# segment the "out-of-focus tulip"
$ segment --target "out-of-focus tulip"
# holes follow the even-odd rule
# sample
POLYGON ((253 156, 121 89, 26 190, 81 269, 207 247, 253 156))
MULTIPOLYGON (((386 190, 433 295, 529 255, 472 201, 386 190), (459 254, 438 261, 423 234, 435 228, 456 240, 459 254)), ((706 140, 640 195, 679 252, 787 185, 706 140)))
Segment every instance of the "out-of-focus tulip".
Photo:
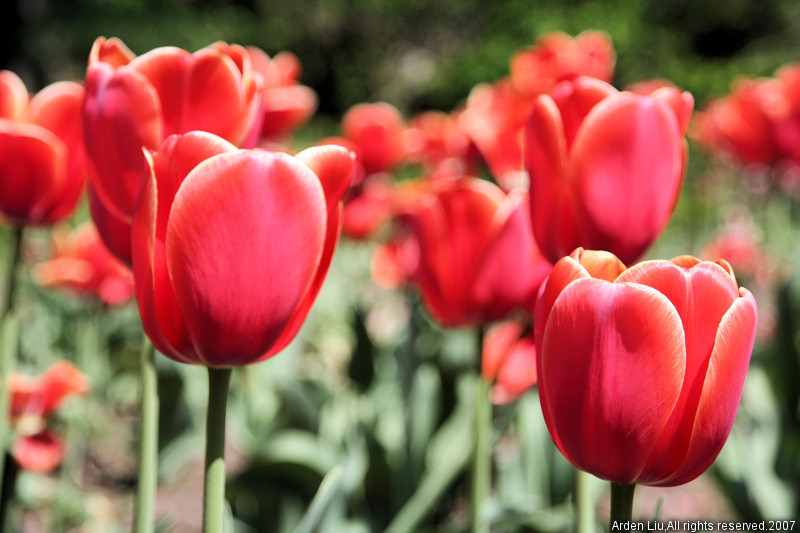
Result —
POLYGON ((724 445, 735 418, 753 346, 757 319, 756 303, 751 293, 738 285, 729 264, 723 260, 711 264, 686 255, 669 261, 646 261, 627 269, 612 253, 576 250, 556 263, 540 294, 535 313, 538 385, 543 414, 552 438, 565 457, 580 469, 616 483, 673 486, 689 482, 708 468, 724 445))
POLYGON ((420 192, 399 217, 400 229, 407 232, 403 259, 407 268, 413 267, 406 259, 414 248, 417 262, 407 277, 419 287, 424 304, 432 316, 444 326, 459 326, 484 324, 503 318, 516 308, 531 308, 540 283, 549 271, 550 265, 541 255, 533 238, 525 191, 517 190, 507 194, 491 183, 480 179, 464 177, 456 180, 437 180, 429 182, 429 189, 420 192))
POLYGON ((103 243, 94 225, 90 223, 85 223, 69 233, 62 231, 54 232, 54 251, 53 258, 37 265, 33 271, 33 278, 42 286, 68 288, 80 293, 92 295, 107 305, 121 305, 133 298, 134 293, 132 273, 128 267, 111 254, 103 243))
POLYGON ((744 164, 772 164, 781 158, 780 148, 776 136, 776 122, 780 121, 788 112, 788 107, 784 101, 779 82, 773 79, 761 79, 757 80, 741 80, 734 86, 730 95, 712 100, 697 115, 693 124, 692 137, 707 148, 737 158, 744 164))
POLYGON ((470 137, 486 162, 494 178, 506 191, 518 186, 528 186, 523 161, 523 141, 525 125, 530 114, 536 97, 551 90, 557 83, 574 79, 580 76, 592 77, 604 81, 610 81, 614 69, 615 55, 610 39, 602 32, 588 31, 574 38, 559 32, 544 35, 529 49, 521 50, 514 55, 510 64, 511 75, 493 83, 477 85, 470 93, 465 108, 459 115, 459 125, 470 137))
POLYGON ((346 140, 352 143, 352 147, 364 169, 366 175, 389 171, 403 160, 407 153, 405 134, 406 128, 402 117, 398 110, 390 104, 383 102, 357 104, 348 110, 343 117, 341 126, 342 134, 346 140))
POLYGON ((59 361, 51 366, 43 375, 33 377, 16 373, 9 375, 9 385, 11 397, 11 421, 17 437, 12 450, 12 455, 22 469, 43 473, 49 472, 61 464, 64 456, 64 445, 59 436, 49 429, 48 423, 62 403, 70 396, 86 394, 90 388, 88 378, 67 361, 59 361))
POLYGON ((534 233, 544 255, 553 263, 578 246, 609 250, 628 263, 642 255, 664 229, 677 203, 685 172, 687 149, 684 135, 693 107, 693 96, 668 87, 661 88, 649 95, 620 92, 603 82, 588 77, 558 84, 550 95, 541 95, 537 98, 526 131, 526 165, 530 178, 530 197, 534 233))
POLYGON ((385 173, 367 175, 363 181, 350 189, 345 199, 342 230, 345 235, 354 239, 366 239, 375 233, 378 228, 393 216, 393 180, 391 176, 385 173))
POLYGON ((768 166, 776 170, 774 177, 780 186, 790 189, 797 189, 796 178, 800 164, 800 76, 800 65, 792 64, 783 67, 776 72, 774 77, 754 79, 740 79, 732 86, 730 94, 713 99, 696 115, 691 132, 693 138, 707 149, 726 157, 733 157, 739 164, 751 166, 768 166))
POLYGON ((493 384, 490 393, 492 402, 499 405, 509 403, 517 399, 536 384, 536 358, 535 341, 532 331, 526 331, 523 325, 516 321, 510 320, 496 325, 489 329, 484 336, 482 351, 482 376, 493 384))
POLYGON ((325 278, 340 233, 341 199, 350 181, 355 162, 351 153, 338 146, 313 147, 295 156, 261 150, 239 150, 219 137, 203 132, 192 132, 170 137, 149 158, 151 175, 144 183, 135 209, 132 232, 132 252, 137 301, 145 330, 156 348, 177 361, 217 367, 241 366, 270 357, 287 345, 298 332, 325 278))
POLYGON ((527 177, 524 173, 523 156, 523 136, 525 124, 533 103, 533 97, 516 91, 508 79, 504 79, 492 84, 481 84, 474 87, 468 97, 466 107, 459 116, 459 125, 469 136, 475 144, 494 178, 504 189, 509 190, 515 187, 527 185, 527 177))
POLYGON ((0 76, 0 177, 0 215, 15 224, 49 225, 65 218, 74 210, 86 181, 85 168, 85 154, 82 142, 80 112, 85 90, 79 83, 59 82, 49 85, 30 98, 24 84, 17 75, 9 71, 1 71, 0 76))
POLYGON ((442 172, 457 176, 476 173, 480 157, 466 132, 459 127, 458 122, 459 113, 447 114, 437 111, 425 111, 414 116, 410 119, 406 133, 407 139, 406 144, 408 152, 407 159, 421 166, 425 173, 442 172))
POLYGON ((263 50, 250 46, 246 48, 254 70, 262 75, 263 87, 261 92, 262 110, 260 137, 263 142, 272 143, 280 143, 309 120, 317 108, 318 100, 316 93, 310 88, 298 83, 301 67, 299 59, 291 52, 283 51, 270 58, 263 50))
POLYGON ((572 38, 563 32, 554 32, 542 35, 532 47, 516 52, 510 63, 511 79, 516 89, 523 93, 536 95, 548 92, 559 82, 573 79, 579 76, 586 76, 609 82, 613 76, 615 64, 615 52, 610 37, 603 32, 588 30, 572 38))
MULTIPOLYGON (((123 223, 130 225, 135 199, 148 168, 142 148, 156 150, 168 135, 196 130, 209 131, 237 145, 254 145, 257 137, 261 90, 261 76, 253 71, 248 53, 242 46, 217 43, 193 53, 172 47, 157 48, 137 57, 119 40, 100 37, 95 42, 90 54, 86 80, 86 96, 83 112, 84 135, 93 189, 104 210, 123 223)), ((104 235, 106 228, 98 223, 98 230, 104 235)))

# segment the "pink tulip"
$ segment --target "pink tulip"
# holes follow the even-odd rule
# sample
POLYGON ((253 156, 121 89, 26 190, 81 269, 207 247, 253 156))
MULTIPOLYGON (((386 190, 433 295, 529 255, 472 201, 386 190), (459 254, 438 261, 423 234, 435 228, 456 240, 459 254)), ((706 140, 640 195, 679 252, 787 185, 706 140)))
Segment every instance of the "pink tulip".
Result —
POLYGON ((149 158, 150 176, 144 183, 134 214, 132 233, 132 252, 137 301, 145 330, 156 348, 174 360, 216 367, 241 366, 270 357, 287 345, 296 335, 324 281, 339 236, 341 220, 341 199, 350 181, 354 165, 353 156, 343 148, 332 146, 311 148, 295 156, 261 150, 241 150, 220 138, 202 131, 169 137, 149 158))
POLYGON ((588 77, 558 84, 551 94, 538 96, 526 130, 525 158, 530 180, 531 211, 535 235, 544 255, 553 263, 578 246, 609 250, 626 262, 638 259, 662 232, 676 206, 685 172, 687 150, 684 135, 693 106, 693 96, 665 86, 649 95, 620 92, 603 82, 588 77))
POLYGON ((16 224, 49 225, 65 218, 74 210, 85 183, 85 155, 81 135, 80 110, 84 96, 84 87, 74 82, 60 82, 49 85, 30 98, 23 82, 13 72, 1 71, 0 76, 0 177, 0 215, 16 224))
POLYGON ((544 419, 556 444, 566 458, 578 468, 615 483, 672 486, 689 482, 708 468, 724 444, 734 421, 754 342, 757 314, 756 303, 749 290, 739 287, 727 261, 711 263, 685 256, 668 261, 645 261, 627 269, 612 253, 578 250, 556 263, 538 298, 535 320, 539 390, 544 419))

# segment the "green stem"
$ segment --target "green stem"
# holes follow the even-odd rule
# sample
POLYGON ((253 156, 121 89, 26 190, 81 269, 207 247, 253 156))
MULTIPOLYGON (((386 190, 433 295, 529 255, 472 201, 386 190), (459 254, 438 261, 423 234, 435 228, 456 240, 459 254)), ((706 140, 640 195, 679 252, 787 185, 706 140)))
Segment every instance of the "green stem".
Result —
MULTIPOLYGON (((485 511, 485 504, 490 491, 491 477, 492 414, 492 409, 489 395, 490 383, 481 376, 479 371, 476 388, 475 419, 475 446, 473 460, 471 501, 472 515, 472 533, 486 533, 490 530, 485 511)), ((484 330, 481 326, 478 331, 477 342, 479 365, 481 359, 484 330)))
POLYGON ((9 259, 5 273, 5 285, 3 294, 2 305, 0 308, 0 321, 12 309, 14 293, 15 292, 16 268, 21 256, 21 249, 23 226, 12 226, 9 241, 10 250, 9 259))
POLYGON ((592 533, 594 529, 595 518, 594 503, 591 484, 594 479, 592 475, 575 468, 575 499, 577 518, 577 533, 592 533))
MULTIPOLYGON (((19 324, 14 314, 9 314, 0 323, 0 382, 0 413, 10 413, 10 397, 9 376, 13 372, 17 357, 17 352, 19 332, 19 324)), ((14 483, 9 480, 16 480, 16 473, 13 464, 5 464, 9 459, 13 462, 9 455, 13 442, 13 434, 9 425, 9 415, 2 415, 0 419, 0 480, 4 480, 0 485, 0 513, 0 530, 4 529, 6 522, 7 503, 13 494, 14 483)))
POLYGON ((203 507, 203 533, 222 533, 225 507, 225 464, 224 460, 225 438, 225 429, 227 398, 232 369, 228 368, 218 368, 208 367, 209 390, 206 435, 205 477, 203 507))
POLYGON ((633 499, 634 499, 635 484, 619 484, 611 482, 611 500, 610 529, 613 529, 614 523, 625 522, 630 522, 632 518, 633 499))
POLYGON ((154 529, 154 505, 157 492, 158 468, 158 442, 159 400, 157 378, 153 345, 147 337, 143 335, 142 347, 140 356, 141 390, 141 406, 139 464, 139 473, 134 520, 134 533, 152 533, 154 529))

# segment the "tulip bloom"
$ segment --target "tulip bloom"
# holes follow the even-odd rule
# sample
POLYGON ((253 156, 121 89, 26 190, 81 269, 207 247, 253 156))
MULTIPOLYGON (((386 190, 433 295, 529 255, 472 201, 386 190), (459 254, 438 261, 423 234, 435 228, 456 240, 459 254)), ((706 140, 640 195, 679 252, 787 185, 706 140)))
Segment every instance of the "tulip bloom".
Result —
POLYGON ((551 32, 540 37, 532 47, 516 52, 512 58, 510 66, 512 82, 518 91, 529 94, 540 94, 548 92, 559 82, 573 79, 579 76, 587 76, 607 82, 611 81, 614 71, 616 55, 610 37, 603 32, 588 30, 573 38, 563 32, 551 32))
POLYGON ((540 283, 550 270, 550 265, 540 254, 532 234, 524 190, 517 190, 507 194, 488 181, 467 177, 456 180, 442 179, 429 183, 430 190, 419 192, 401 216, 400 224, 407 233, 408 242, 399 247, 404 250, 401 260, 409 271, 407 277, 418 286, 427 310, 443 326, 481 325, 503 318, 515 309, 531 307, 540 283), (417 263, 412 265, 408 256, 416 256, 417 263))
POLYGON ((778 70, 772 78, 742 79, 732 86, 730 94, 713 99, 697 116, 691 132, 693 139, 711 151, 727 156, 733 156, 741 165, 769 166, 782 171, 777 174, 780 186, 796 187, 788 171, 796 171, 800 163, 800 81, 800 65, 792 64, 778 70))
POLYGON ((664 229, 677 203, 685 171, 687 152, 684 136, 693 105, 693 97, 666 86, 649 95, 620 92, 604 82, 588 78, 579 78, 574 81, 560 83, 550 94, 537 97, 526 131, 526 166, 530 177, 531 209, 535 235, 544 255, 553 263, 578 246, 611 251, 625 262, 632 262, 641 256, 664 229))
POLYGON ((300 62, 294 54, 285 51, 277 54, 272 58, 256 47, 246 47, 247 52, 254 70, 263 76, 261 123, 260 140, 270 143, 281 143, 295 130, 307 122, 317 108, 318 100, 316 93, 310 88, 298 83, 301 67, 300 62))
POLYGON ((33 277, 40 285, 48 287, 64 287, 83 294, 92 295, 107 305, 121 305, 129 301, 134 296, 133 277, 129 268, 110 253, 101 240, 96 228, 90 223, 85 223, 69 233, 58 231, 53 233, 54 249, 54 258, 37 265, 32 271, 33 277))
POLYGON ((576 250, 555 265, 539 296, 535 317, 539 390, 544 419, 558 448, 577 468, 619 484, 640 483, 661 486, 673 486, 689 482, 706 470, 717 456, 732 428, 754 342, 757 314, 755 299, 747 289, 739 287, 728 263, 722 260, 712 263, 685 256, 668 261, 646 261, 627 269, 612 253, 576 250))
POLYGON ((535 340, 531 331, 526 331, 522 324, 516 321, 510 320, 492 327, 486 333, 483 340, 481 363, 483 378, 492 383, 490 394, 492 402, 499 405, 509 403, 517 399, 536 384, 536 359, 535 340))
POLYGON ((33 97, 29 97, 26 87, 17 75, 9 71, 0 71, 0 177, 0 215, 16 224, 49 225, 65 218, 74 210, 85 183, 85 154, 82 143, 80 119, 80 111, 84 96, 84 88, 75 82, 58 82, 46 87, 33 97))
POLYGON ((389 171, 406 157, 407 151, 405 136, 406 128, 402 117, 395 107, 387 103, 378 102, 355 105, 346 112, 342 119, 341 129, 346 143, 351 143, 359 161, 363 166, 366 175, 389 171))
POLYGON ((73 395, 82 395, 89 392, 89 379, 67 361, 59 361, 51 366, 43 375, 33 377, 15 373, 9 375, 9 386, 11 398, 11 422, 17 436, 11 454, 22 469, 46 474, 61 464, 64 456, 64 445, 59 436, 49 429, 48 423, 65 400, 73 395))
POLYGON ((149 157, 150 177, 144 182, 133 217, 132 250, 136 295, 145 331, 159 351, 178 361, 217 367, 241 366, 270 357, 287 345, 298 331, 323 283, 339 236, 342 197, 350 181, 354 165, 352 154, 338 146, 313 147, 295 156, 261 150, 241 150, 220 138, 204 132, 194 132, 170 137, 149 157))
MULTIPOLYGON (((170 135, 196 130, 209 131, 237 145, 254 145, 257 135, 262 77, 253 71, 248 54, 243 47, 218 43, 192 53, 173 47, 157 48, 136 58, 120 40, 100 37, 95 42, 90 54, 86 78, 86 98, 83 110, 84 135, 93 189, 104 210, 129 227, 136 197, 147 170, 147 164, 142 149, 156 150, 164 139, 170 135)), ((121 260, 128 260, 129 250, 111 249, 121 260)), ((108 244, 120 244, 118 239, 103 237, 108 244)), ((106 233, 105 225, 97 223, 101 235, 106 233)))

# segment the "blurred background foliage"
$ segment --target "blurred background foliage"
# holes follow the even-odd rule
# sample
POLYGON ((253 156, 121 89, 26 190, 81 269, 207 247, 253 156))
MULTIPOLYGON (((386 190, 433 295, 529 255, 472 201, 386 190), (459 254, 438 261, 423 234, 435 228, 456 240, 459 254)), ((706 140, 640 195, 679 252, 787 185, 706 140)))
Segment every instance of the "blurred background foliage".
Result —
MULTIPOLYGON (((302 83, 316 89, 321 102, 314 120, 295 138, 299 148, 337 131, 341 115, 355 103, 383 100, 396 105, 406 117, 425 109, 453 110, 475 85, 507 76, 511 55, 547 31, 606 30, 617 52, 616 87, 651 78, 664 78, 693 93, 699 108, 714 95, 726 93, 737 76, 770 76, 778 66, 800 59, 800 3, 793 0, 493 0, 295 0, 288 2, 269 0, 20 0, 3 2, 0 14, 0 67, 16 71, 33 91, 60 79, 82 79, 89 50, 97 35, 118 36, 137 54, 167 44, 193 51, 217 40, 258 46, 271 55, 285 49, 297 54, 303 66, 302 83)), ((477 363, 474 332, 440 330, 426 317, 415 295, 375 287, 369 273, 370 244, 342 241, 325 288, 298 340, 275 359, 235 371, 229 411, 230 501, 235 532, 325 531, 465 531, 467 526, 467 473, 472 444, 471 392, 477 363), (301 520, 313 497, 318 514, 301 520)), ((636 507, 639 517, 726 519, 792 518, 800 514, 800 343, 800 296, 790 273, 799 262, 797 199, 771 193, 754 194, 744 172, 692 149, 686 185, 675 216, 649 257, 694 254, 744 208, 750 215, 778 272, 775 283, 757 294, 761 313, 774 316, 773 334, 758 340, 736 427, 711 474, 682 489, 642 491, 636 507)), ((135 304, 110 311, 76 297, 39 288, 22 272, 19 312, 23 317, 21 370, 39 371, 58 358, 72 359, 93 379, 93 394, 70 404, 61 416, 71 442, 68 461, 56 476, 22 474, 14 517, 25 531, 127 531, 135 479, 138 396, 137 362, 141 335, 135 304)), ((568 531, 572 526, 570 469, 549 440, 534 391, 509 406, 495 408, 494 489, 490 504, 494 531, 568 531)), ((157 511, 162 531, 197 531, 206 388, 204 370, 158 358, 161 405, 161 487, 157 511)), ((26 255, 29 264, 47 255, 49 233, 38 229, 27 234, 26 255)), ((602 484, 595 486, 601 518, 609 506, 602 484)))

